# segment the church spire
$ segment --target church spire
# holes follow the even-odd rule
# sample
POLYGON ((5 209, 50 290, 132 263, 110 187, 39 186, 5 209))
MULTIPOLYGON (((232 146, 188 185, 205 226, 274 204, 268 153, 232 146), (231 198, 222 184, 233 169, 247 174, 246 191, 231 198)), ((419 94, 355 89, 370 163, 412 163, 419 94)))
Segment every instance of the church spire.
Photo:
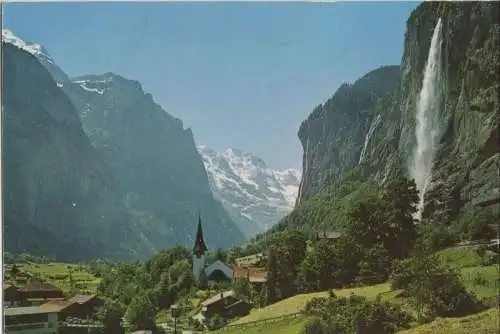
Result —
POLYGON ((207 251, 207 249, 203 236, 203 234, 201 222, 201 214, 199 213, 197 230, 194 248, 193 247, 193 252, 198 258, 202 255, 207 251))

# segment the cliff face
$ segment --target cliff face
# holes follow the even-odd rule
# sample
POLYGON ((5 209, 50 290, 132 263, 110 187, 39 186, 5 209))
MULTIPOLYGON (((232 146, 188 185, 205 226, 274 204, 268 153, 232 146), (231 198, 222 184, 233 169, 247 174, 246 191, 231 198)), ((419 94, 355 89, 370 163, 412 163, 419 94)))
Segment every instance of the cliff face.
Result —
POLYGON ((4 241, 6 250, 47 255, 57 255, 69 258, 80 258, 97 256, 103 253, 107 233, 105 227, 101 225, 100 202, 106 196, 110 177, 109 171, 83 132, 77 111, 46 69, 39 63, 35 57, 9 44, 3 44, 3 145, 3 155, 4 241))
POLYGON ((420 5, 408 18, 404 52, 401 65, 401 79, 396 80, 391 102, 385 105, 384 111, 364 117, 354 109, 350 107, 351 114, 342 115, 338 110, 331 110, 320 118, 312 117, 320 114, 315 110, 298 132, 304 148, 304 174, 299 197, 303 200, 317 193, 321 186, 332 185, 339 181, 341 173, 358 165, 356 169, 359 175, 384 183, 399 169, 407 169, 415 144, 415 114, 432 35, 437 22, 441 18, 443 40, 439 90, 442 98, 439 114, 439 122, 441 130, 431 184, 426 197, 426 209, 423 215, 432 213, 444 219, 451 218, 464 207, 499 198, 499 104, 498 100, 500 45, 499 4, 491 2, 449 3, 427 2, 420 5), (363 158, 357 162, 365 139, 367 143, 363 158))
MULTIPOLYGON (((182 121, 171 116, 155 103, 151 95, 144 92, 139 82, 126 79, 118 75, 109 73, 102 75, 92 75, 76 78, 69 82, 64 82, 62 86, 79 111, 85 133, 110 167, 116 184, 115 189, 118 206, 123 207, 131 222, 130 233, 141 236, 132 249, 138 248, 137 243, 141 244, 151 252, 179 243, 191 246, 194 241, 198 212, 201 211, 206 241, 209 247, 226 247, 243 242, 245 238, 218 201, 213 198, 208 179, 202 160, 197 150, 191 129, 183 127, 182 121)), ((122 243, 130 243, 129 239, 122 243)))
POLYGON ((365 159, 373 140, 371 136, 384 121, 390 110, 394 94, 399 82, 399 66, 386 66, 370 72, 352 84, 343 84, 326 103, 317 107, 305 121, 301 124, 298 135, 303 147, 303 174, 298 196, 297 203, 306 200, 317 193, 324 187, 340 181, 345 173, 356 166, 365 159))

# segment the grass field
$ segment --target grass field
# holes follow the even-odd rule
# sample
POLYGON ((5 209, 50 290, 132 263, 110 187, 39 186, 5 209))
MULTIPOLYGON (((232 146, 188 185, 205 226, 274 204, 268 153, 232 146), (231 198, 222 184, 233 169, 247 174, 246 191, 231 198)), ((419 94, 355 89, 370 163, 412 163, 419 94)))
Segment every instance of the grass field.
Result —
POLYGON ((216 333, 233 334, 239 333, 252 334, 296 334, 300 333, 302 329, 308 320, 307 316, 302 316, 292 319, 285 319, 278 321, 270 323, 261 323, 249 325, 248 327, 233 327, 235 328, 227 327, 222 330, 214 332, 216 333))
MULTIPOLYGON (((247 316, 239 319, 234 322, 234 324, 240 324, 253 321, 262 320, 283 316, 301 311, 310 300, 315 297, 327 297, 329 292, 315 292, 317 293, 301 294, 297 295, 260 309, 255 309, 247 316)), ((349 296, 352 292, 352 294, 365 296, 369 298, 374 298, 379 294, 391 293, 390 285, 386 283, 382 284, 364 287, 334 290, 334 293, 338 296, 349 296)))
POLYGON ((72 279, 76 290, 82 293, 87 293, 91 294, 96 292, 100 281, 100 279, 87 272, 84 267, 75 264, 61 263, 54 263, 42 264, 33 263, 29 264, 19 264, 18 266, 22 271, 26 271, 38 276, 42 279, 53 284, 61 289, 65 292, 70 292, 70 285, 69 274, 71 270, 72 279))
POLYGON ((430 333, 441 334, 495 334, 499 332, 499 308, 493 308, 474 315, 461 318, 439 318, 427 324, 404 331, 398 333, 402 334, 426 334, 430 333))
POLYGON ((441 262, 450 266, 457 268, 467 268, 480 266, 482 263, 482 259, 477 252, 478 246, 467 246, 465 247, 454 247, 445 249, 441 251, 437 252, 437 254, 441 262))

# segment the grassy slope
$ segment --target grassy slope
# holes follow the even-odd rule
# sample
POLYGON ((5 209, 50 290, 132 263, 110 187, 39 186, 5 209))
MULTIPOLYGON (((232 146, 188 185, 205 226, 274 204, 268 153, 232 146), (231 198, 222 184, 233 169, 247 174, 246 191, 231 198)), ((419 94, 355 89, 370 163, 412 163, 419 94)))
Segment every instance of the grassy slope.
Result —
MULTIPOLYGON (((460 270, 462 274, 462 279, 468 290, 475 294, 479 299, 489 299, 493 298, 497 295, 499 287, 499 269, 496 265, 481 267, 481 259, 475 251, 476 247, 458 247, 444 250, 438 253, 443 263, 452 264, 460 270)), ((289 314, 298 312, 302 310, 308 301, 315 297, 324 297, 328 295, 327 291, 307 294, 300 294, 261 309, 255 309, 247 316, 236 320, 233 324, 240 324, 283 316, 289 314)), ((369 298, 373 298, 380 294, 383 300, 389 300, 397 304, 399 304, 412 313, 408 306, 406 301, 398 296, 400 291, 391 291, 389 283, 370 286, 338 290, 334 292, 339 296, 347 296, 352 293, 365 296, 369 298)), ((293 325, 288 326, 286 319, 282 322, 277 322, 266 326, 260 329, 259 333, 276 333, 275 328, 281 328, 280 333, 299 333, 301 330, 293 325)), ((440 319, 435 321, 437 326, 442 322, 448 323, 449 321, 473 323, 476 321, 492 321, 490 311, 487 311, 475 316, 455 319, 440 319)), ((226 329, 223 333, 235 333, 242 330, 241 328, 235 328, 234 330, 226 329)), ((302 317, 294 321, 302 324, 306 322, 306 317, 302 317)), ((243 329, 247 332, 260 326, 253 325, 243 329)), ((479 324, 475 326, 481 328, 479 324)), ((436 331, 432 333, 437 333, 440 331, 436 331)))
POLYGON ((409 330, 400 332, 402 334, 424 334, 428 333, 445 334, 494 334, 498 333, 499 327, 499 308, 493 308, 474 315, 461 318, 439 318, 427 324, 413 328, 409 330))
POLYGON ((22 264, 18 265, 21 270, 29 272, 53 284, 61 289, 65 292, 69 292, 70 289, 69 276, 70 269, 72 272, 72 278, 75 286, 81 293, 95 293, 99 284, 100 279, 87 272, 84 267, 78 265, 65 263, 59 263, 37 264, 33 263, 31 264, 22 264))

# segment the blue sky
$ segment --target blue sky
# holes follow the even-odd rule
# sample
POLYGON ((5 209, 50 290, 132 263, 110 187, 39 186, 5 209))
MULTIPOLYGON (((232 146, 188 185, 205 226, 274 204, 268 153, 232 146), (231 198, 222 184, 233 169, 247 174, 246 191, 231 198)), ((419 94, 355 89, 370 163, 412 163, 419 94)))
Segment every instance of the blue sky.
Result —
POLYGON ((327 100, 342 82, 355 80, 365 73, 382 65, 399 64, 402 56, 406 19, 418 3, 414 2, 346 2, 338 3, 58 3, 4 4, 4 26, 23 39, 44 45, 62 69, 71 76, 112 72, 140 81, 143 86, 166 111, 184 121, 185 126, 192 128, 197 142, 219 150, 230 147, 252 152, 260 156, 273 168, 301 167, 302 149, 297 137, 298 127, 315 106, 327 100))

